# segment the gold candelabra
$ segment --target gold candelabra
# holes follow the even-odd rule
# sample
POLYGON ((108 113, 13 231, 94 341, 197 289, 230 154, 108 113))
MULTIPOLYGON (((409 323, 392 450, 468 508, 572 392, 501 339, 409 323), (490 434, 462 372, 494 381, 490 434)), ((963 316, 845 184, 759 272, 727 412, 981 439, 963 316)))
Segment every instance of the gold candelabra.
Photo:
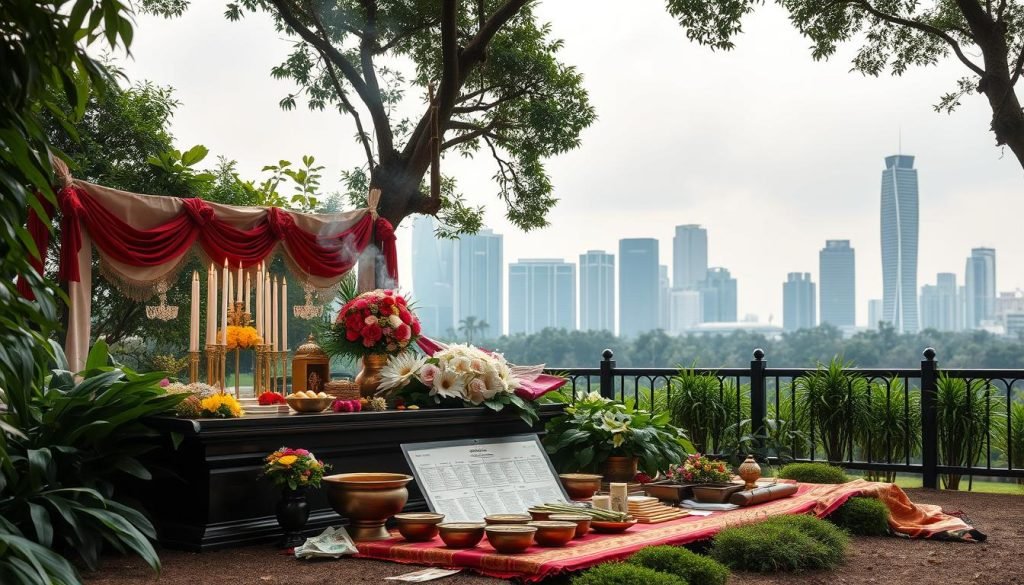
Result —
MULTIPOLYGON (((244 303, 240 301, 235 301, 232 308, 228 312, 227 317, 229 326, 242 327, 250 326, 251 316, 244 308, 244 303)), ((240 348, 237 341, 234 350, 234 391, 236 399, 240 397, 240 348)), ((224 335, 225 349, 227 341, 227 333, 225 330, 224 335)), ((254 381, 254 394, 258 396, 255 386, 254 381)))
POLYGON ((191 384, 197 383, 199 380, 199 365, 201 352, 197 351, 188 351, 189 369, 189 380, 191 384))

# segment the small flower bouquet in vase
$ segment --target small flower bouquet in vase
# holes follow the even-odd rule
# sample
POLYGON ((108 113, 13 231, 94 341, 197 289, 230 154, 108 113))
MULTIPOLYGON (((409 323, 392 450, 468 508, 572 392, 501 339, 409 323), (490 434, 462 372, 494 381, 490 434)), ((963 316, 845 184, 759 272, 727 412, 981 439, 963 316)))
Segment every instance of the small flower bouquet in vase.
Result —
POLYGON ((356 295, 345 303, 332 327, 326 332, 324 348, 331 354, 362 359, 362 368, 355 378, 363 397, 373 396, 379 388, 381 368, 386 364, 388 357, 402 354, 410 350, 410 345, 416 342, 420 334, 420 324, 405 298, 396 291, 388 289, 379 289, 356 295))
POLYGON ((282 499, 277 503, 276 514, 279 524, 285 532, 279 545, 286 548, 297 546, 305 540, 302 532, 308 520, 309 507, 305 494, 307 487, 319 487, 325 471, 331 467, 316 459, 307 449, 295 449, 282 447, 265 457, 262 476, 283 488, 282 499))
POLYGON ((496 411, 509 408, 517 412, 526 423, 532 425, 538 420, 534 400, 547 392, 558 388, 566 381, 562 378, 542 374, 543 366, 520 367, 509 364, 501 354, 489 352, 471 345, 455 344, 445 346, 424 338, 419 341, 419 346, 428 355, 418 357, 408 353, 391 357, 381 373, 380 392, 399 396, 406 404, 453 407, 482 405, 496 411))

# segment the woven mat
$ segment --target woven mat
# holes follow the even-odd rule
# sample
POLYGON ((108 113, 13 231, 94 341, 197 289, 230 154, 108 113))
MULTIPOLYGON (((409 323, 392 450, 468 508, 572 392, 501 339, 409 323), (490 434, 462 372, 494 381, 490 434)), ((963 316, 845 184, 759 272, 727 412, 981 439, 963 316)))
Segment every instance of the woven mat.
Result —
POLYGON ((896 485, 856 480, 845 484, 831 485, 801 484, 795 496, 727 512, 718 512, 706 517, 693 516, 658 524, 637 524, 624 534, 612 535, 591 533, 560 548, 531 547, 525 553, 510 555, 497 553, 484 539, 476 548, 465 550, 447 549, 439 539, 424 543, 410 543, 399 537, 388 540, 358 544, 359 557, 413 564, 465 568, 490 576, 504 579, 517 578, 527 582, 537 581, 559 573, 579 570, 605 562, 625 558, 647 546, 663 544, 684 544, 710 538, 722 529, 760 521, 777 515, 813 513, 820 517, 826 516, 852 496, 861 495, 876 497, 886 502, 893 514, 890 524, 894 530, 912 537, 925 538, 939 537, 962 540, 980 540, 984 538, 961 519, 942 514, 937 506, 913 505, 896 485))

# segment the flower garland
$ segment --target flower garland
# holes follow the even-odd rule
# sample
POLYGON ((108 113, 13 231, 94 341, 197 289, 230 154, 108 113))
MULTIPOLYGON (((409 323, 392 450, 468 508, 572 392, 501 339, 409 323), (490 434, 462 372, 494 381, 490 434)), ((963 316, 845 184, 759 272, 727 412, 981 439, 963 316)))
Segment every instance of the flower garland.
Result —
POLYGON ((305 486, 319 487, 325 471, 331 467, 316 459, 311 452, 305 449, 295 449, 282 447, 266 456, 265 461, 263 475, 278 485, 284 485, 293 490, 305 486))
POLYGON ((194 383, 186 384, 175 382, 165 384, 161 383, 167 393, 172 394, 189 394, 186 398, 177 404, 175 408, 175 412, 178 417, 185 418, 199 418, 202 414, 201 400, 218 392, 215 388, 207 384, 198 382, 194 383))

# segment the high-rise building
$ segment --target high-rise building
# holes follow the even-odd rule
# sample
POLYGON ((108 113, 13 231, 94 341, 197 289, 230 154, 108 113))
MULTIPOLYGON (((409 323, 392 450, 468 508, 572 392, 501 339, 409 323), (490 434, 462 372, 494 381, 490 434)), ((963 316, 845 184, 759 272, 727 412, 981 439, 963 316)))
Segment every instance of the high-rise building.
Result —
POLYGON ((673 260, 672 281, 676 289, 694 289, 705 280, 708 267, 708 255, 707 232, 703 227, 693 224, 676 226, 673 241, 673 260))
POLYGON ((417 215, 414 220, 412 231, 412 295, 416 305, 416 313, 425 334, 434 337, 444 338, 451 337, 455 326, 454 314, 453 279, 454 268, 453 263, 455 242, 450 239, 435 237, 436 219, 429 215, 417 215))
POLYGON ((965 279, 965 328, 976 329, 980 327, 983 321, 988 321, 994 318, 996 295, 996 277, 995 250, 991 248, 974 248, 971 252, 971 256, 967 259, 965 279))
POLYGON ((1012 292, 1000 292, 995 302, 994 318, 996 322, 1002 324, 1004 332, 1010 338, 1021 339, 1024 328, 1024 291, 1018 289, 1012 292))
POLYGON ((559 259, 555 260, 543 259, 523 259, 509 265, 509 334, 525 333, 530 334, 536 333, 548 327, 560 329, 574 330, 576 326, 576 266, 559 259))
POLYGON ((670 325, 670 299, 671 283, 669 277, 669 267, 665 265, 659 265, 659 285, 658 289, 659 299, 658 329, 668 330, 670 325))
POLYGON ((883 306, 882 299, 870 299, 868 302, 868 329, 879 329, 879 323, 883 321, 882 316, 882 310, 883 306))
POLYGON ((600 250, 591 250, 579 256, 580 302, 580 330, 603 331, 615 332, 614 318, 615 295, 614 286, 615 263, 614 255, 600 250))
POLYGON ((677 288, 670 291, 670 317, 669 330, 672 335, 681 335, 694 328, 702 322, 703 316, 701 293, 697 290, 686 290, 677 288))
POLYGON ((914 332, 918 330, 917 287, 918 223, 918 183, 917 170, 913 168, 914 157, 906 155, 893 155, 885 158, 886 169, 882 171, 881 188, 881 248, 883 275, 883 320, 892 323, 897 332, 914 332))
POLYGON ((713 267, 708 269, 706 278, 700 287, 702 299, 703 322, 736 322, 738 313, 737 306, 737 281, 731 275, 728 269, 720 267, 713 267))
POLYGON ((955 331, 959 329, 958 290, 955 273, 937 273, 936 285, 925 285, 921 287, 920 304, 920 324, 922 329, 934 329, 940 331, 955 331))
POLYGON ((816 288, 809 273, 792 272, 787 275, 787 280, 783 285, 783 330, 788 331, 795 331, 800 329, 816 327, 816 288))
POLYGON ((826 240, 826 246, 819 252, 819 321, 838 327, 852 327, 856 324, 855 293, 855 253, 848 240, 826 240))
POLYGON ((456 242, 456 257, 454 281, 456 285, 454 311, 457 329, 469 318, 475 319, 478 329, 473 335, 477 339, 491 339, 499 337, 504 332, 503 305, 503 237, 489 229, 482 229, 475 235, 464 235, 456 242), (481 328, 481 321, 487 326, 481 328))
POLYGON ((658 241, 653 238, 632 238, 619 240, 619 336, 630 337, 659 328, 658 318, 659 296, 659 256, 658 241))

